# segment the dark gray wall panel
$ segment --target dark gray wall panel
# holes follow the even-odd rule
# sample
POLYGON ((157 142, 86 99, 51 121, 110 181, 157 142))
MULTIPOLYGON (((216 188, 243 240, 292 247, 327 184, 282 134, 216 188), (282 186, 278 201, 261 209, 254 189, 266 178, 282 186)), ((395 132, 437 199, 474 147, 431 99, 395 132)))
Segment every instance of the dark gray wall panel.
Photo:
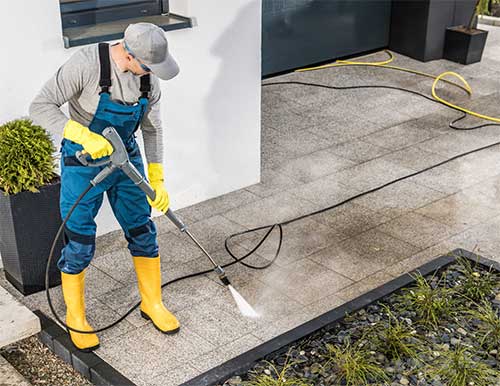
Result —
POLYGON ((391 0, 263 0, 262 31, 263 76, 311 64, 388 46, 391 11, 391 0))

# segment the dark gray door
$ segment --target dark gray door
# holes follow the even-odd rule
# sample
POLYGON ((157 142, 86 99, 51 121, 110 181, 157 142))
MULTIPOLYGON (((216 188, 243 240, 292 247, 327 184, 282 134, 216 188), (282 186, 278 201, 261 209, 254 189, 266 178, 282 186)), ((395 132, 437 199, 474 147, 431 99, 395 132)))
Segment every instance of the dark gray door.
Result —
POLYGON ((263 0, 262 27, 262 44, 263 76, 311 64, 388 46, 391 10, 391 0, 263 0))

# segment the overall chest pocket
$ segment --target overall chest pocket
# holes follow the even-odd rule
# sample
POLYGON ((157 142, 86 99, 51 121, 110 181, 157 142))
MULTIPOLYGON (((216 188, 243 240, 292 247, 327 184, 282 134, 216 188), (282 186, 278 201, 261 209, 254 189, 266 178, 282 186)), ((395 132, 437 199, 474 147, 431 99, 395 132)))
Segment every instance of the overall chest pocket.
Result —
POLYGON ((134 116, 135 114, 135 112, 131 111, 133 112, 120 111, 114 110, 110 108, 106 108, 105 107, 104 112, 114 114, 128 116, 134 116))

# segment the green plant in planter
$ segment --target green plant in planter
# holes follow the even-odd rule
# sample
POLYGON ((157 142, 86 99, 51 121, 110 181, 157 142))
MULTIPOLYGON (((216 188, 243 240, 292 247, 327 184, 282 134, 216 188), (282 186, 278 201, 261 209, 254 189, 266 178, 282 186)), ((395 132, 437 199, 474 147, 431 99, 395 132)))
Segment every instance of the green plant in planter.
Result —
POLYGON ((476 0, 476 4, 467 27, 468 30, 472 30, 474 29, 474 25, 479 15, 489 15, 490 0, 476 0))
POLYGON ((0 189, 7 195, 16 194, 24 191, 39 192, 38 188, 51 182, 56 175, 53 155, 55 148, 50 136, 44 128, 34 125, 30 120, 24 119, 20 119, 8 122, 0 126, 0 189))
POLYGON ((464 346, 458 346, 453 350, 442 352, 440 356, 431 364, 426 369, 427 376, 431 379, 436 379, 438 375, 442 383, 449 386, 466 386, 470 385, 479 386, 492 386, 496 385, 500 372, 491 368, 487 365, 474 359, 474 354, 468 351, 469 349, 464 346))
POLYGON ((304 380, 291 376, 289 378, 288 374, 290 369, 293 365, 293 363, 288 361, 288 358, 287 361, 284 365, 281 371, 275 366, 271 363, 267 362, 272 371, 270 374, 251 374, 252 379, 243 383, 244 386, 313 386, 312 384, 308 383, 304 380))
POLYGON ((327 350, 326 357, 328 361, 327 367, 334 373, 336 382, 350 386, 366 385, 370 381, 375 381, 388 382, 389 378, 381 366, 376 363, 368 351, 358 346, 352 346, 348 339, 341 347, 330 344, 326 345, 327 350))
POLYGON ((470 260, 462 257, 458 257, 457 260, 463 275, 462 283, 455 287, 455 291, 460 295, 475 302, 481 302, 489 296, 492 295, 494 290, 497 285, 497 281, 494 274, 492 273, 491 269, 485 273, 483 269, 476 269, 470 261, 470 260))
POLYGON ((422 342, 417 343, 416 331, 406 324, 397 318, 387 306, 383 305, 383 307, 388 317, 387 323, 383 322, 379 323, 376 329, 375 335, 377 343, 378 351, 384 352, 384 355, 391 359, 400 359, 403 357, 418 359, 418 347, 422 345, 422 342))
POLYGON ((479 321, 478 329, 478 333, 481 338, 479 343, 483 347, 490 349, 498 349, 500 344, 500 317, 498 311, 493 307, 489 301, 485 300, 478 306, 477 310, 470 310, 468 313, 471 317, 479 321))
POLYGON ((436 328, 441 323, 447 320, 457 312, 458 300, 453 296, 454 292, 451 288, 446 288, 442 283, 444 276, 440 279, 440 283, 434 287, 419 273, 414 276, 415 282, 415 286, 405 290, 401 297, 402 302, 399 307, 411 308, 416 312, 422 324, 428 327, 436 328))

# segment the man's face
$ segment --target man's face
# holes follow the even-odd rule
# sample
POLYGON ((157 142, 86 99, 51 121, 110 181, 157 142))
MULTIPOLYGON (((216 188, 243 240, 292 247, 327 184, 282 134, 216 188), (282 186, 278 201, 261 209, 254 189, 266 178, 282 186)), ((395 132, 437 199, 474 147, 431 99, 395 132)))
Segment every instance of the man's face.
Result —
POLYGON ((136 75, 141 76, 146 74, 150 72, 143 68, 144 65, 141 66, 142 63, 136 58, 135 58, 130 54, 128 52, 127 56, 129 65, 129 71, 130 71, 136 75))

